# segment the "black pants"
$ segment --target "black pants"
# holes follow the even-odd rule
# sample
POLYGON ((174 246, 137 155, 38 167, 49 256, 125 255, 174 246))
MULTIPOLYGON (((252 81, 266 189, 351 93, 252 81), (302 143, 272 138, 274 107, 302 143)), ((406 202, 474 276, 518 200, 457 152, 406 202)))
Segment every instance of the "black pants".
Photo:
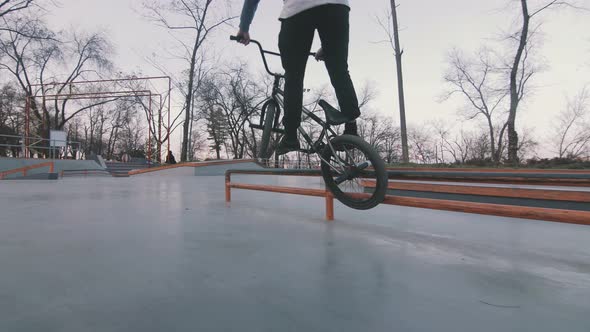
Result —
POLYGON ((285 71, 285 113, 283 122, 287 135, 292 136, 296 134, 301 122, 304 77, 306 66, 316 29, 319 34, 325 55, 325 64, 337 97, 341 112, 353 118, 360 116, 357 96, 348 69, 349 25, 349 7, 342 5, 323 5, 305 11, 287 19, 283 20, 279 40, 279 46, 281 53, 282 64, 285 71))

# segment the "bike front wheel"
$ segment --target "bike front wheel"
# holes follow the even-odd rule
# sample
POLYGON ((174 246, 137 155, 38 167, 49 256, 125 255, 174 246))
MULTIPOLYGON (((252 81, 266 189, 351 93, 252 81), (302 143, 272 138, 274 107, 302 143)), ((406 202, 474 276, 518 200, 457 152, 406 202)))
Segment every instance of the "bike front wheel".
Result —
POLYGON ((388 186, 388 177, 384 161, 372 146, 357 136, 344 135, 333 138, 325 148, 322 154, 322 173, 326 186, 339 201, 348 207, 359 210, 367 210, 375 207, 384 201, 388 186))

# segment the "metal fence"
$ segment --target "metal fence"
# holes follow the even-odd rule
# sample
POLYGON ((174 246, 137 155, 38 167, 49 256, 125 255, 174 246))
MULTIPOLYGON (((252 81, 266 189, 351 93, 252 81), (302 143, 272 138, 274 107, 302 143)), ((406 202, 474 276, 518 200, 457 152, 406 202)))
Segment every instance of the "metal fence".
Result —
POLYGON ((27 137, 23 135, 0 135, 0 150, 3 150, 7 156, 18 158, 27 158, 31 157, 55 159, 83 159, 84 153, 79 142, 64 140, 46 139, 38 137, 27 137), (63 147, 57 147, 54 145, 66 145, 63 147), (27 150, 29 153, 27 156, 27 150))
POLYGON ((257 161, 267 168, 292 169, 319 169, 321 166, 321 160, 315 156, 310 156, 310 158, 290 159, 283 158, 279 158, 279 160, 273 159, 257 159, 257 161))

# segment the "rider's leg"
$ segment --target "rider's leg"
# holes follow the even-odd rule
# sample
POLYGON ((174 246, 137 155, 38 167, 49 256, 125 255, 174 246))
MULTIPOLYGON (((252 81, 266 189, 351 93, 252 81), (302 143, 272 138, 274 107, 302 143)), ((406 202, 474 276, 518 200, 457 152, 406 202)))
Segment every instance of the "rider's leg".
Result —
POLYGON ((286 132, 285 141, 286 144, 297 142, 297 131, 301 122, 301 116, 303 104, 303 89, 305 70, 315 31, 315 27, 311 22, 312 17, 310 11, 306 11, 282 21, 279 42, 282 64, 285 71, 285 114, 283 118, 283 124, 286 132))
POLYGON ((353 83, 348 70, 349 34, 349 7, 342 5, 326 5, 317 8, 317 13, 320 18, 316 22, 322 45, 325 55, 325 64, 330 76, 331 82, 335 90, 341 112, 350 118, 351 124, 347 124, 347 129, 356 125, 353 120, 360 116, 359 104, 353 83))

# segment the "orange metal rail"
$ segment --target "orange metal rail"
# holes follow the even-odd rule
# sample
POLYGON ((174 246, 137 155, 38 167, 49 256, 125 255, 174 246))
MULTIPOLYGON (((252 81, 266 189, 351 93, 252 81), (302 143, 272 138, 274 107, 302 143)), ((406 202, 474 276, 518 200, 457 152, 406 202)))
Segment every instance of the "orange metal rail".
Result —
MULTIPOLYGON (((505 217, 549 221, 590 226, 590 212, 584 211, 542 208, 496 204, 467 202, 446 200, 419 198, 390 196, 386 196, 384 204, 419 208, 478 214, 505 217)), ((271 172, 267 172, 239 170, 231 170, 226 172, 225 187, 226 203, 231 203, 231 189, 237 189, 263 191, 299 195, 318 197, 324 197, 326 200, 326 219, 329 221, 334 220, 334 215, 333 196, 329 191, 314 189, 245 184, 231 182, 231 173, 244 174, 273 175, 271 172)), ((288 172, 284 172, 274 175, 299 175, 294 170, 292 174, 288 172)), ((585 201, 588 197, 574 197, 578 201, 585 201)), ((357 196, 362 197, 369 195, 360 193, 357 196)), ((299 174, 301 175, 313 176, 309 174, 299 174)))
POLYGON ((23 177, 27 175, 27 172, 31 170, 40 168, 49 167, 49 171, 50 173, 54 173, 55 165, 54 167, 54 162, 44 162, 46 163, 42 163, 24 167, 2 172, 0 172, 0 180, 4 179, 7 175, 22 173, 23 177))
POLYGON ((325 198, 326 221, 334 221, 334 196, 328 191, 320 189, 312 189, 289 187, 258 185, 234 183, 226 182, 226 202, 229 206, 231 202, 231 188, 238 189, 270 192, 317 197, 321 197, 325 198))

